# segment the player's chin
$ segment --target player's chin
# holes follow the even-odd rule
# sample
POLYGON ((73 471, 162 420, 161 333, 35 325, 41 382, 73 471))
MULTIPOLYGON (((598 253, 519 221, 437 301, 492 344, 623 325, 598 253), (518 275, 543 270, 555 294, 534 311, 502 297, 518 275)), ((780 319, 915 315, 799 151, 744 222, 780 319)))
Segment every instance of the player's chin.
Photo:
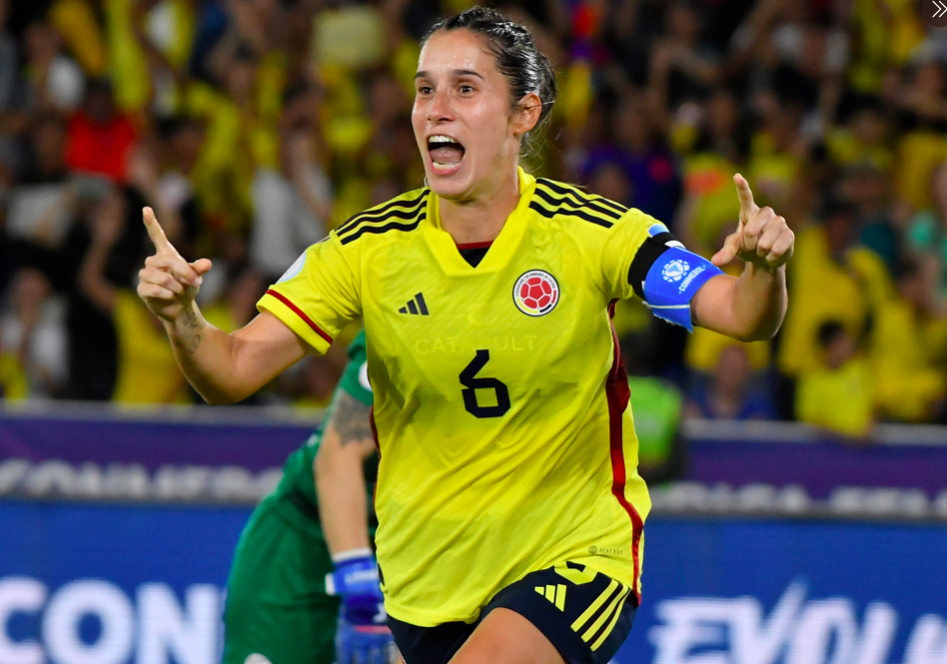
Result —
POLYGON ((439 172, 438 169, 428 169, 427 174, 427 182, 429 187, 441 198, 452 200, 463 199, 470 190, 471 184, 469 174, 462 163, 458 169, 448 172, 439 172))

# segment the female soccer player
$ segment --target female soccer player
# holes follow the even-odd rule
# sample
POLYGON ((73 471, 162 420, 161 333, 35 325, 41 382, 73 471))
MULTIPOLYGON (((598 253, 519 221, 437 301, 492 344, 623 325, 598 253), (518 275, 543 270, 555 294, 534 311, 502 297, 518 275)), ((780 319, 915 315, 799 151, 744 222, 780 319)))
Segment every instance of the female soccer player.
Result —
POLYGON ((625 378, 607 310, 618 298, 642 297, 658 316, 690 328, 695 323, 740 339, 769 339, 778 329, 786 308, 785 267, 793 248, 793 234, 770 208, 757 208, 745 179, 734 177, 742 209, 738 228, 713 259, 718 266, 739 257, 747 263, 739 279, 722 274, 715 265, 685 250, 657 220, 571 186, 532 177, 517 167, 523 139, 549 116, 556 90, 553 71, 526 29, 490 10, 474 8, 438 24, 424 42, 417 72, 413 122, 428 185, 354 217, 305 252, 259 302, 260 316, 231 336, 207 325, 193 299, 210 261, 185 262, 167 241, 150 209, 144 219, 158 250, 141 273, 140 294, 164 323, 184 374, 209 403, 244 399, 308 352, 325 352, 342 326, 361 317, 369 340, 368 367, 374 393, 373 419, 381 458, 376 493, 378 563, 391 630, 407 664, 551 664, 608 661, 628 634, 639 599, 644 521, 651 503, 636 469, 636 443, 625 378))

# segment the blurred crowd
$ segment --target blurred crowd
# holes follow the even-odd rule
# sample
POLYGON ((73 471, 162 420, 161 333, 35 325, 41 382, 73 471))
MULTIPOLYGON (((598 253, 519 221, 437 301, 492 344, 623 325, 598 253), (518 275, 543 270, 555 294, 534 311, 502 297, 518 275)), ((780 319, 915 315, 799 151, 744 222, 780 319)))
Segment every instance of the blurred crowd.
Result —
MULTIPOLYGON (((731 177, 742 171, 760 203, 785 217, 798 238, 789 271, 791 309, 775 341, 742 344, 700 329, 692 336, 652 318, 640 303, 620 306, 615 319, 630 374, 639 433, 655 440, 642 446, 642 459, 666 457, 678 417, 799 420, 857 442, 878 422, 943 422, 947 380, 947 30, 926 27, 913 0, 503 0, 490 4, 531 27, 559 75, 560 93, 550 128, 527 156, 528 171, 575 183, 663 220, 690 249, 709 257, 735 227, 739 207, 731 177)), ((236 330, 255 316, 255 301, 305 248, 352 214, 423 184, 423 171, 409 121, 419 40, 438 17, 468 8, 466 0, 0 0, 0 390, 6 400, 65 398, 129 403, 193 403, 196 399, 177 369, 160 325, 136 296, 137 273, 151 247, 141 223, 141 206, 151 205, 182 256, 215 261, 198 298, 209 320, 224 330, 236 330)), ((253 398, 252 402, 324 406, 345 362, 343 347, 305 361, 253 398)))

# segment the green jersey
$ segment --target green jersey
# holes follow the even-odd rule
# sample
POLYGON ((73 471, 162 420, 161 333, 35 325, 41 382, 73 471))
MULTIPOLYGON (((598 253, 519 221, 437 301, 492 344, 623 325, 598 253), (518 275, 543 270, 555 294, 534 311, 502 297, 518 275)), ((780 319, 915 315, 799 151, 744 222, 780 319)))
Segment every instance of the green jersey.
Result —
MULTIPOLYGON (((282 513, 296 525, 306 528, 318 527, 318 501, 316 493, 313 465, 321 440, 321 430, 316 429, 301 448, 292 453, 285 464, 283 477, 271 498, 282 499, 277 501, 281 506, 282 513)), ((328 422, 338 396, 342 391, 366 405, 371 406, 373 397, 367 373, 367 356, 364 330, 360 331, 348 349, 349 360, 328 410, 324 421, 328 422)), ((372 506, 378 463, 377 455, 372 455, 364 464, 365 479, 369 500, 369 524, 373 530, 376 523, 372 506)))
MULTIPOLYGON (((282 482, 255 510, 243 532, 235 553, 227 586, 223 664, 243 664, 254 661, 276 664, 332 664, 335 660, 334 643, 340 598, 326 595, 324 581, 333 566, 320 526, 313 467, 321 437, 317 430, 286 462, 282 482)), ((343 392, 369 406, 373 401, 367 377, 364 333, 360 333, 349 348, 349 363, 336 391, 334 401, 343 392)), ((377 469, 377 455, 365 463, 365 475, 370 507, 377 469)), ((374 515, 369 514, 370 531, 375 524, 374 515)), ((332 404, 326 417, 331 416, 332 404)))

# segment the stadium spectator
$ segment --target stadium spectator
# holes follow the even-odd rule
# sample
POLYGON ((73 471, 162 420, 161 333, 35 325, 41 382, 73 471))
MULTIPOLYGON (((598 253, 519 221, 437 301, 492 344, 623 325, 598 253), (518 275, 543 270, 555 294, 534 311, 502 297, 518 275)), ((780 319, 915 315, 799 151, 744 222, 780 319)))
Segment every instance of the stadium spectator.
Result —
POLYGON ((186 116, 177 116, 166 119, 158 124, 158 145, 159 175, 155 186, 154 201, 180 220, 181 226, 177 237, 182 253, 187 256, 195 255, 194 245, 199 242, 206 230, 202 222, 202 215, 193 180, 191 176, 200 155, 205 135, 203 127, 199 122, 186 116))
POLYGON ((312 139, 305 131, 284 132, 280 139, 280 169, 259 167, 254 177, 251 190, 254 210, 253 226, 251 231, 250 260, 266 277, 269 283, 275 281, 303 252, 307 247, 326 236, 326 222, 332 211, 331 184, 312 155, 312 139))
POLYGON ((69 167, 79 173, 103 176, 115 182, 124 182, 126 178, 127 160, 136 136, 136 131, 131 122, 116 106, 110 83, 102 78, 89 83, 82 107, 70 120, 67 159, 69 167))
POLYGON ((27 30, 24 39, 24 53, 26 57, 27 106, 34 109, 52 108, 62 112, 70 112, 76 109, 82 100, 85 81, 81 68, 70 58, 62 53, 62 39, 57 29, 45 21, 32 24, 27 30))
POLYGON ((734 420, 760 420, 773 419, 775 415, 773 407, 764 390, 753 386, 752 368, 746 349, 741 345, 734 344, 725 347, 721 352, 712 377, 709 382, 695 386, 690 395, 686 410, 688 417, 695 418, 734 420))
POLYGON ((227 287, 223 297, 207 307, 206 314, 207 320, 218 328, 227 332, 232 332, 246 325, 256 314, 256 303, 266 290, 267 285, 272 282, 257 269, 247 264, 237 266, 231 270, 227 280, 227 287))
POLYGON ((612 113, 610 132, 614 142, 592 148, 582 169, 582 177, 596 193, 638 208, 656 218, 672 223, 675 209, 681 196, 681 180, 675 159, 665 141, 658 135, 646 101, 637 95, 629 94, 612 113), (617 190, 612 193, 602 191, 602 185, 623 187, 626 191, 617 190), (617 179, 616 166, 624 171, 624 177, 617 179), (606 178, 605 182, 595 183, 596 178, 606 178))
POLYGON ((887 269, 880 257, 872 251, 856 244, 855 207, 847 201, 837 199, 829 202, 824 211, 822 223, 809 225, 799 231, 793 269, 790 274, 790 287, 794 290, 793 309, 789 311, 782 331, 779 352, 779 367, 787 376, 796 377, 820 368, 821 356, 817 333, 821 324, 829 320, 839 320, 856 339, 865 333, 871 315, 890 301, 893 291, 887 269))
POLYGON ((186 403, 191 401, 189 388, 174 359, 173 353, 164 341, 164 331, 160 321, 149 312, 130 285, 115 286, 106 276, 106 269, 110 253, 124 233, 127 201, 120 191, 113 191, 102 199, 92 214, 92 243, 83 261, 79 274, 79 285, 82 292, 95 306, 112 317, 117 341, 117 375, 112 401, 125 404, 155 404, 186 403))
POLYGON ((875 371, 874 379, 877 385, 877 400, 881 416, 887 419, 910 422, 929 421, 941 412, 947 389, 947 313, 943 301, 937 298, 938 268, 933 260, 905 259, 899 267, 897 282, 898 296, 877 311, 872 334, 872 353, 875 371))
POLYGON ((17 69, 17 43, 14 37, 7 30, 7 19, 9 12, 9 0, 0 0, 0 113, 12 110, 18 101, 17 96, 19 92, 19 73, 17 69))
POLYGON ((29 391, 27 379, 16 353, 8 351, 4 346, 3 342, 2 329, 0 329, 0 401, 6 401, 10 402, 23 400, 29 396, 29 391))
POLYGON ((799 420, 828 430, 835 434, 854 440, 864 439, 870 432, 875 420, 875 389, 870 367, 866 359, 858 353, 857 340, 840 321, 823 322, 818 331, 818 341, 822 351, 822 367, 800 378, 797 393, 796 412, 799 420))
MULTIPOLYGON (((933 332, 947 297, 947 56, 943 34, 925 30, 911 4, 895 0, 843 3, 772 0, 722 2, 634 0, 570 5, 534 0, 504 4, 511 15, 528 21, 559 72, 563 91, 549 133, 528 163, 536 174, 585 183, 592 190, 642 209, 668 224, 686 245, 707 255, 733 227, 738 210, 729 179, 737 169, 747 174, 759 200, 781 210, 799 237, 789 277, 793 303, 778 343, 745 346, 753 371, 767 367, 787 387, 825 369, 818 331, 824 323, 838 320, 857 343, 876 378, 891 366, 892 387, 910 373, 901 339, 922 339, 917 356, 942 371, 933 332), (892 280, 912 256, 936 288, 931 297, 914 298, 910 279, 892 280)), ((117 355, 113 316, 88 302, 75 277, 91 240, 88 224, 111 180, 122 184, 129 220, 144 202, 160 208, 159 217, 186 258, 208 255, 219 261, 202 288, 202 296, 227 302, 238 267, 250 262, 272 279, 279 276, 311 239, 366 207, 420 184, 422 174, 406 117, 420 37, 437 17, 470 3, 450 1, 385 0, 325 5, 313 2, 161 0, 57 0, 36 3, 0 1, 0 299, 12 306, 11 278, 23 267, 39 269, 53 290, 52 300, 66 301, 67 372, 51 393, 77 398, 109 398, 114 391, 117 355), (321 203, 301 194, 287 156, 307 143, 321 203), (282 214, 272 200, 281 200, 302 214, 282 214)), ((623 338, 650 328, 648 368, 684 388, 713 376, 727 343, 702 329, 689 338, 663 324, 651 324, 641 307, 622 305, 615 323, 623 338)), ((137 216, 108 254, 105 281, 116 286, 130 284, 142 249, 137 216)), ((909 408, 890 404, 878 407, 882 419, 931 422, 940 400, 925 397, 909 408)), ((291 399, 303 392, 298 382, 267 398, 291 399)), ((799 401, 787 388, 781 412, 799 401)))
POLYGON ((17 183, 10 192, 6 204, 6 233, 10 239, 18 243, 19 258, 25 261, 41 261, 32 254, 55 250, 60 246, 75 216, 77 202, 95 183, 89 180, 80 181, 71 177, 65 162, 66 140, 66 126, 62 116, 52 110, 35 114, 29 126, 28 143, 23 156, 23 166, 17 183))
POLYGON ((936 170, 932 179, 932 196, 935 204, 930 208, 917 212, 908 222, 905 234, 906 245, 910 251, 919 256, 929 256, 940 273, 937 299, 944 302, 947 295, 947 243, 947 161, 936 170))
POLYGON ((64 322, 65 314, 65 303, 61 297, 53 293, 50 283, 40 271, 34 268, 21 268, 14 277, 9 296, 8 306, 0 318, 0 326, 5 344, 5 351, 14 355, 27 380, 30 397, 34 399, 50 398, 61 394, 67 378, 67 340, 64 322))

